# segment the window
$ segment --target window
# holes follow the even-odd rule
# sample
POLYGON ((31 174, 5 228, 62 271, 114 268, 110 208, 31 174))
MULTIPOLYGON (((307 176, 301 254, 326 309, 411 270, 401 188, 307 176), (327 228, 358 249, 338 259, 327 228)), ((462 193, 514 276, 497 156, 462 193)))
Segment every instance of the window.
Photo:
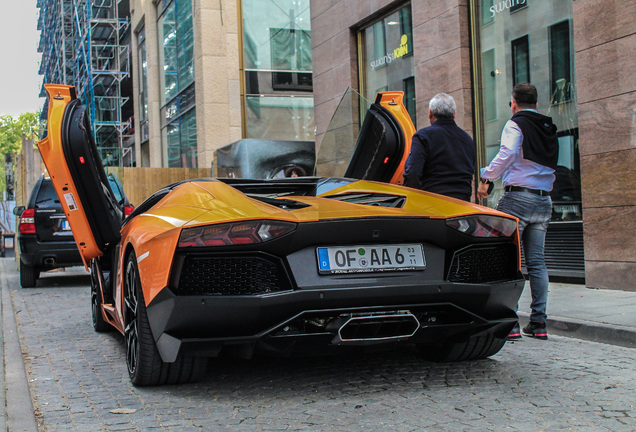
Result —
POLYGON ((551 92, 550 104, 557 104, 571 100, 571 59, 570 36, 569 22, 567 20, 554 25, 549 28, 550 44, 550 62, 551 92))
POLYGON ((194 72, 193 51, 194 37, 192 15, 192 0, 175 0, 176 4, 176 22, 177 60, 177 65, 178 87, 179 91, 183 90, 189 85, 194 82, 194 72))
POLYGON ((511 2, 510 9, 510 13, 516 12, 516 11, 524 8, 528 6, 528 0, 514 0, 511 2))
MULTIPOLYGON (((532 3, 528 0, 474 0, 475 9, 471 17, 479 21, 472 23, 477 32, 473 47, 474 70, 481 78, 480 84, 475 90, 476 112, 475 139, 480 157, 484 164, 491 162, 499 150, 502 130, 512 113, 508 104, 513 86, 522 82, 531 82, 537 87, 539 111, 552 118, 559 133, 559 158, 555 181, 551 195, 554 209, 553 220, 564 221, 581 220, 580 166, 578 144, 578 118, 575 87, 571 81, 575 78, 575 66, 573 62, 572 29, 573 6, 571 1, 537 1, 532 3)), ((495 206, 504 191, 498 181, 497 185, 488 200, 488 205, 495 206)))
MULTIPOLYGON (((362 51, 358 53, 360 69, 359 73, 361 94, 366 100, 374 101, 378 92, 383 91, 405 91, 405 104, 415 124, 415 112, 414 101, 415 97, 413 47, 411 5, 408 4, 377 21, 361 29, 358 34, 359 46, 362 51)), ((365 113, 364 107, 360 107, 361 115, 365 113)))
POLYGON ((196 121, 196 110, 194 108, 164 128, 164 142, 168 151, 168 167, 174 167, 197 168, 197 144, 196 121))
POLYGON ((374 58, 380 58, 384 56, 387 52, 386 47, 385 24, 382 20, 372 26, 372 42, 373 46, 374 58))
POLYGON ((159 19, 159 40, 161 45, 160 54, 160 63, 163 73, 161 77, 162 97, 162 105, 169 101, 194 81, 193 52, 193 38, 192 5, 191 0, 174 0, 166 6, 163 13, 159 19))
POLYGON ((487 121, 497 120, 497 83, 496 81, 500 72, 495 65, 495 50, 491 49, 482 53, 483 77, 483 89, 485 116, 487 121))
POLYGON ((309 91, 313 91, 312 72, 290 72, 295 70, 302 71, 311 71, 312 67, 311 46, 311 39, 309 31, 292 29, 270 28, 271 59, 272 69, 285 71, 287 72, 272 72, 272 86, 273 90, 288 90, 309 91))
POLYGON ((178 94, 177 77, 177 48, 175 14, 175 4, 173 1, 164 11, 159 20, 158 31, 159 29, 159 42, 161 45, 159 50, 160 60, 160 69, 163 73, 160 74, 161 94, 161 104, 164 104, 178 94))
POLYGON ((196 119, 193 51, 193 39, 192 0, 163 0, 157 4, 159 16, 158 20, 160 65, 161 104, 162 136, 164 146, 167 150, 167 162, 169 167, 197 167, 196 119))
POLYGON ((268 95, 264 96, 260 95, 253 96, 249 94, 246 98, 247 114, 246 122, 247 128, 246 134, 249 138, 273 140, 313 141, 313 97, 296 97, 268 95))
POLYGON ((528 36, 526 35, 511 42, 513 77, 513 85, 525 82, 531 82, 530 73, 530 68, 529 47, 528 36))
POLYGON ((480 19, 482 26, 484 26, 494 22, 494 18, 495 14, 491 10, 494 6, 493 4, 494 0, 483 0, 480 10, 481 14, 480 19))
MULTIPOLYGON (((402 38, 403 35, 407 35, 407 42, 410 40, 412 42, 406 44, 406 51, 401 54, 405 56, 413 53, 413 45, 412 40, 413 40, 411 8, 409 7, 404 7, 399 10, 400 24, 400 37, 402 38)), ((401 39, 401 44, 403 42, 401 39)))
POLYGON ((403 80, 404 104, 415 126, 417 124, 416 119, 416 113, 415 90, 415 84, 414 77, 409 77, 403 80))
POLYGON ((245 78, 245 94, 243 101, 245 112, 245 128, 243 132, 245 138, 277 140, 314 141, 313 89, 312 70, 310 0, 240 0, 243 22, 243 58, 245 78))
POLYGON ((148 102, 147 98, 148 94, 147 79, 147 60, 146 49, 145 28, 142 28, 137 34, 138 47, 137 52, 138 65, 139 87, 138 101, 139 105, 139 119, 141 127, 141 141, 144 142, 149 139, 148 124, 148 102))

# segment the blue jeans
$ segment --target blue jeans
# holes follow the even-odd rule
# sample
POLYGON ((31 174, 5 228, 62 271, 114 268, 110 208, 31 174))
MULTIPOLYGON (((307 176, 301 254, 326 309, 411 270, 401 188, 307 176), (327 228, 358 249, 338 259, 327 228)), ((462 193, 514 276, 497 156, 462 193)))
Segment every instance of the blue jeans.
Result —
POLYGON ((549 281, 544 256, 545 237, 552 211, 552 202, 550 196, 541 196, 527 192, 506 192, 500 200, 496 209, 519 218, 519 233, 525 257, 526 266, 529 277, 532 298, 530 320, 536 322, 545 323, 547 316, 546 311, 549 281))

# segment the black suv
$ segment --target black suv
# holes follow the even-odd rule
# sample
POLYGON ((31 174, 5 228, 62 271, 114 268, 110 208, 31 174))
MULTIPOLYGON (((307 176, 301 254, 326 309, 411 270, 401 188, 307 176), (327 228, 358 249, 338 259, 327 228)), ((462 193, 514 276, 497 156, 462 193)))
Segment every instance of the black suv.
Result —
POLYGON ((83 265, 82 260, 69 225, 51 180, 42 175, 35 185, 26 208, 22 206, 16 207, 15 214, 20 216, 17 239, 20 250, 20 281, 23 288, 35 287, 41 271, 72 266, 83 265))

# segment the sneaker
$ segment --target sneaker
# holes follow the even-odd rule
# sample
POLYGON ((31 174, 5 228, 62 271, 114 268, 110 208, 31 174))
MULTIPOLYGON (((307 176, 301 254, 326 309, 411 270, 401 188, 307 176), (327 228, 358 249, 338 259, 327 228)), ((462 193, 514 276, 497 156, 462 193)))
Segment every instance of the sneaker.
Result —
POLYGON ((545 322, 542 323, 538 322, 530 321, 527 326, 523 328, 522 333, 525 336, 532 337, 543 340, 547 340, 548 338, 547 333, 546 326, 545 322))
POLYGON ((520 327, 518 322, 517 322, 507 337, 507 341, 521 339, 522 336, 521 333, 520 327))

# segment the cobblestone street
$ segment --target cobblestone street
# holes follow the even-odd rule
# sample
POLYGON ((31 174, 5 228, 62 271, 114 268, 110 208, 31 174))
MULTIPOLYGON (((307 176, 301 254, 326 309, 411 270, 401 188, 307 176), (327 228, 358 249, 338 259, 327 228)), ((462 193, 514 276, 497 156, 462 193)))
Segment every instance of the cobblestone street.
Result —
POLYGON ((11 272, 7 278, 15 312, 30 389, 40 431, 143 431, 156 430, 179 431, 342 431, 503 431, 632 431, 636 429, 636 376, 633 372, 636 350, 555 336, 548 341, 524 340, 507 345, 491 360, 456 364, 437 364, 422 361, 410 350, 335 356, 284 359, 264 357, 251 360, 223 359, 211 362, 206 378, 198 384, 137 389, 130 384, 126 370, 123 338, 117 333, 98 334, 93 331, 90 318, 88 276, 44 275, 36 289, 20 289, 16 273, 11 272))

